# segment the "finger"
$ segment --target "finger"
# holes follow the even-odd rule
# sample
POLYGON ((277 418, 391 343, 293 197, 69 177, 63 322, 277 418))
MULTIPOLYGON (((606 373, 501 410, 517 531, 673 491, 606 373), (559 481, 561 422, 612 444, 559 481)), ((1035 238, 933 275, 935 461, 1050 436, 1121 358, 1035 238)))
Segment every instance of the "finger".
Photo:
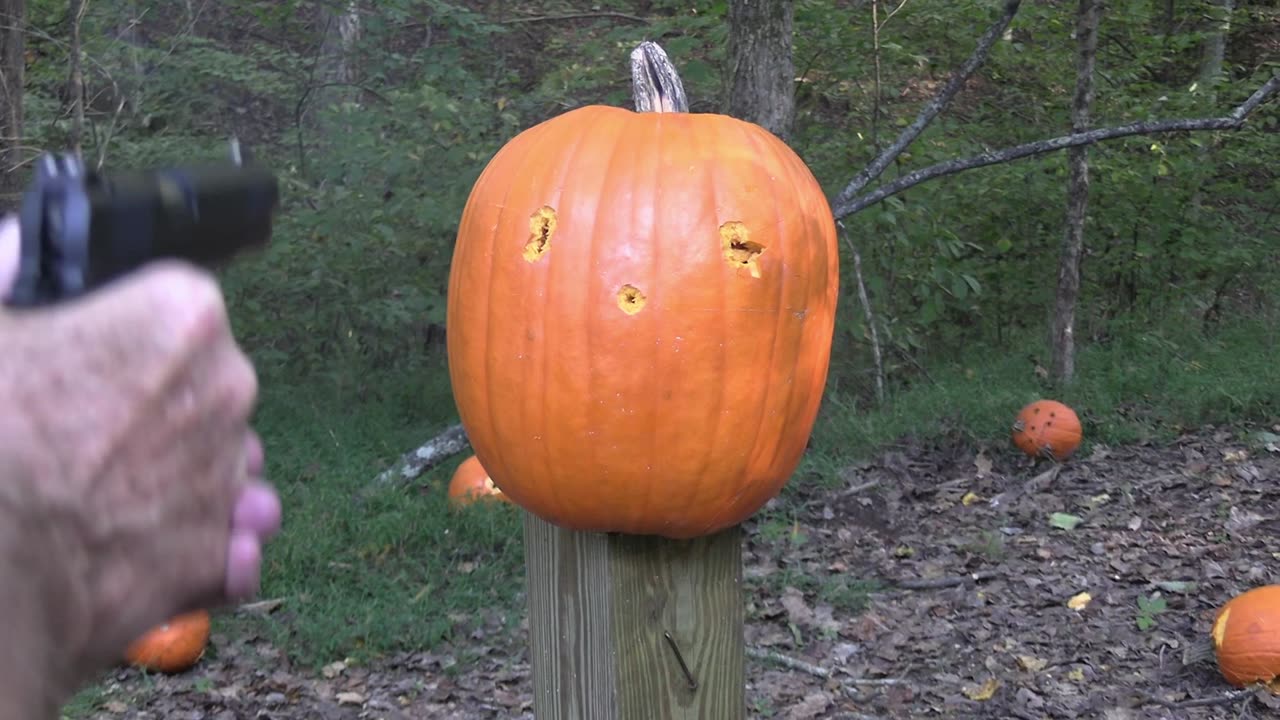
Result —
POLYGON ((18 217, 12 214, 0 219, 0 298, 7 297, 12 289, 18 270, 20 254, 20 233, 18 217))
POLYGON ((262 475, 265 461, 265 452, 260 438, 256 432, 250 430, 246 442, 246 462, 248 474, 252 477, 257 477, 262 475))
POLYGON ((227 552, 226 581, 225 591, 229 600, 243 600, 257 593, 260 583, 261 548, 257 537, 251 532, 237 531, 232 533, 227 552))
POLYGON ((261 541, 267 540, 277 532, 281 526, 282 514, 281 502, 277 494, 271 487, 260 481, 251 481, 240 493, 233 512, 232 527, 233 532, 251 532, 261 541))

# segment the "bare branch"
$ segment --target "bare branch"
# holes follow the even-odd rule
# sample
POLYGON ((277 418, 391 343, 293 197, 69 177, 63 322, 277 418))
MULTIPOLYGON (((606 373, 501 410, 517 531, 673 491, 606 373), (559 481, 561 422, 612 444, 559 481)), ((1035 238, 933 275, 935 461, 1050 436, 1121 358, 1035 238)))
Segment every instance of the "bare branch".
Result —
POLYGON ((886 378, 884 369, 882 352, 877 329, 877 320, 871 306, 862 271, 861 256, 857 246, 847 232, 842 222, 837 222, 853 260, 853 267, 856 284, 860 301, 863 307, 865 320, 868 328, 873 354, 875 369, 876 393, 878 402, 883 405, 886 399, 886 378))
POLYGON ((1026 157, 1127 136, 1183 131, 1236 130, 1244 126, 1246 117, 1266 99, 1280 90, 1280 76, 1274 76, 1245 102, 1233 110, 1228 116, 1213 118, 1189 118, 1160 121, 1142 121, 1114 127, 1105 128, 1022 144, 1003 150, 983 153, 973 157, 950 160, 914 171, 865 195, 834 204, 833 215, 839 219, 862 210, 904 190, 931 179, 989 165, 999 164, 1026 157))
POLYGON ((551 22, 557 22, 580 19, 610 19, 623 20, 646 25, 650 22, 645 18, 630 14, 614 11, 597 11, 593 12, 577 12, 543 16, 524 16, 499 20, 497 24, 509 24, 551 22))
POLYGON ((1006 4, 1002 15, 985 33, 971 55, 942 90, 921 109, 916 119, 902 131, 898 138, 854 178, 832 203, 836 207, 846 204, 879 175, 918 137, 929 124, 950 102, 980 65, 985 62, 995 43, 1002 35, 1018 11, 1021 0, 1009 0, 1006 4))

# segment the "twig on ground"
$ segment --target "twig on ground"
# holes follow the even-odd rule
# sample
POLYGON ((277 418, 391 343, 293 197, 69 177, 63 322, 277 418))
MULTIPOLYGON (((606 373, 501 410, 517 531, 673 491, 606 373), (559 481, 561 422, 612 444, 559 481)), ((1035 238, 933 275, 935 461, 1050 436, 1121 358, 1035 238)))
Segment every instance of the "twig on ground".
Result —
POLYGON ((1000 573, 996 571, 985 570, 958 576, 947 576, 934 578, 904 579, 893 581, 894 585, 900 589, 915 590, 923 590, 944 589, 974 583, 999 577, 1000 573))
POLYGON ((1167 700, 1146 692, 1141 693, 1147 701, 1169 709, 1182 709, 1198 707, 1207 707, 1231 704, 1241 699, 1254 695, 1255 689, 1251 687, 1233 691, 1220 696, 1175 702, 1167 700))
POLYGON ((285 598, 273 598, 249 602, 238 605, 235 609, 236 612, 245 612, 269 614, 281 606, 285 603, 285 598))
POLYGON ((775 651, 752 647, 747 647, 746 651, 747 657, 773 662, 782 666, 824 679, 832 677, 832 672, 828 669, 775 651))
MULTIPOLYGON (((902 678, 873 678, 837 677, 833 670, 771 650, 754 647, 746 647, 747 657, 768 661, 824 680, 834 680, 842 685, 840 689, 848 697, 855 700, 861 699, 856 686, 885 686, 905 684, 906 680, 902 678)), ((845 714, 838 717, 860 720, 867 716, 854 714, 845 714)))

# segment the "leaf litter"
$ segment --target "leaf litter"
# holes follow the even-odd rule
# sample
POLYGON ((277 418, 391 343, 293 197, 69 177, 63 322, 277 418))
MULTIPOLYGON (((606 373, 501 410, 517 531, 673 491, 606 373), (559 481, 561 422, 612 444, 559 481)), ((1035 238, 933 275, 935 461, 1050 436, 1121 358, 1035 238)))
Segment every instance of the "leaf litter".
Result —
MULTIPOLYGON (((908 439, 845 474, 846 490, 822 491, 798 476, 795 489, 773 504, 796 522, 780 539, 758 531, 758 519, 749 520, 746 546, 748 679, 747 702, 750 718, 861 720, 872 718, 1101 718, 1105 720, 1207 720, 1272 717, 1280 700, 1262 691, 1233 689, 1219 675, 1206 643, 1213 614, 1227 599, 1256 585, 1280 582, 1280 456, 1271 433, 1249 436, 1210 427, 1169 444, 1104 448, 1047 468, 1004 448, 975 449, 960 441, 925 444, 908 439)), ((534 718, 525 629, 503 634, 500 616, 478 619, 484 643, 443 644, 429 652, 400 653, 362 666, 336 661, 318 670, 296 666, 262 638, 214 636, 210 653, 194 670, 175 676, 148 676, 124 667, 106 675, 92 719, 173 718, 183 720, 346 718, 473 720, 534 718)))

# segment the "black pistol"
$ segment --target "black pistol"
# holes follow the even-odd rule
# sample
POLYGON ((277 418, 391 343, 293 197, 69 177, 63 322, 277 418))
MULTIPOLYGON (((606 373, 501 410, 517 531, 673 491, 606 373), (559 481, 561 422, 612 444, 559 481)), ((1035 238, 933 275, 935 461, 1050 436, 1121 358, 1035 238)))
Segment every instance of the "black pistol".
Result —
POLYGON ((243 249, 265 245, 271 234, 273 215, 279 204, 278 184, 273 173, 245 159, 236 140, 232 140, 229 160, 220 163, 112 174, 89 171, 79 157, 69 154, 47 154, 38 158, 33 182, 24 193, 20 212, 21 244, 19 265, 13 289, 5 302, 12 307, 32 307, 52 304, 83 295, 132 271, 150 261, 163 258, 181 259, 209 267, 227 260, 243 249))

